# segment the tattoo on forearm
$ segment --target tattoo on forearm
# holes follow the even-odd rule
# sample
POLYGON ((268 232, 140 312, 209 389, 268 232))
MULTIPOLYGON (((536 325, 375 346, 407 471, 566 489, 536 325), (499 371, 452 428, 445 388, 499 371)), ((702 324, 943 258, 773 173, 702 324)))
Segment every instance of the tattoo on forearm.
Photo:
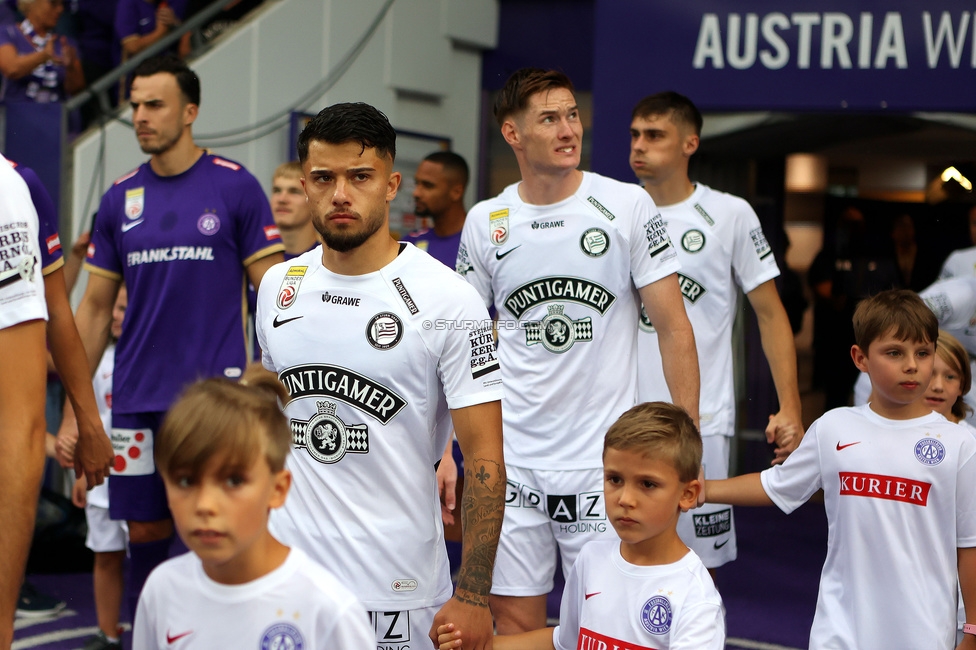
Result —
POLYGON ((460 569, 455 597, 461 602, 478 606, 487 606, 491 584, 494 563, 504 510, 505 480, 504 467, 495 460, 478 458, 465 463, 465 480, 461 506, 461 516, 463 536, 462 565, 460 569))

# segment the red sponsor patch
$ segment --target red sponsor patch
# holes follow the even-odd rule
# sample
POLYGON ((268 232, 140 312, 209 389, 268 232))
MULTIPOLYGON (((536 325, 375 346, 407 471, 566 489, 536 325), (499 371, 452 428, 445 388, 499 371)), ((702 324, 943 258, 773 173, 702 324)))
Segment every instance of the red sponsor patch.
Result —
POLYGON ((94 257, 96 251, 95 244, 91 242, 88 246, 86 256, 90 259, 94 257))
POLYGON ((926 507, 931 484, 910 479, 898 477, 873 474, 850 472, 839 472, 840 484, 840 495, 869 497, 903 502, 926 507))
POLYGON ((138 173, 139 169, 133 170, 119 178, 114 181, 113 185, 117 185, 134 176, 138 173))
POLYGON ((581 627, 579 634, 577 646, 577 650, 656 650, 653 648, 638 645, 630 642, 609 637, 581 627))
POLYGON ((272 240, 279 239, 280 235, 278 227, 274 225, 269 225, 264 227, 264 232, 267 240, 272 240))
POLYGON ((54 234, 46 238, 46 243, 49 255, 61 249, 61 245, 60 240, 58 234, 54 234))

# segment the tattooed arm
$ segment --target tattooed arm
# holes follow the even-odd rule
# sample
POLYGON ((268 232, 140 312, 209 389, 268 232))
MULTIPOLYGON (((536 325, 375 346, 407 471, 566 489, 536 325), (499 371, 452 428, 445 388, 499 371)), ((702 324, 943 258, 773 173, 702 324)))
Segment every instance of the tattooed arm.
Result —
POLYGON ((436 614, 430 633, 432 641, 437 641, 437 626, 453 622, 462 632, 464 650, 490 649, 492 645, 492 620, 488 605, 495 556, 504 510, 504 500, 506 483, 502 446, 502 422, 500 401, 495 401, 452 410, 452 417, 458 441, 464 458, 465 476, 461 505, 463 553, 455 596, 436 614))

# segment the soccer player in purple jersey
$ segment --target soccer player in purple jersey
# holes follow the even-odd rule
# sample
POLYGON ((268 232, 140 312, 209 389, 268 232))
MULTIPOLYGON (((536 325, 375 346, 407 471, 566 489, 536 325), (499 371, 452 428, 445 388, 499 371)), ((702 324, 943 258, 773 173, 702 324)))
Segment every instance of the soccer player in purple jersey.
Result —
POLYGON ((193 142, 192 125, 199 111, 200 80, 184 63, 169 55, 144 61, 133 73, 130 98, 137 141, 150 160, 116 181, 104 195, 94 225, 85 268, 91 273, 77 316, 91 368, 95 368, 107 344, 112 308, 120 283, 124 281, 131 297, 126 316, 127 324, 117 344, 113 399, 113 443, 116 453, 110 490, 110 517, 128 521, 130 536, 129 602, 133 613, 142 586, 150 570, 167 558, 174 531, 163 485, 153 460, 153 440, 163 415, 183 386, 198 378, 211 376, 240 377, 247 362, 244 324, 244 291, 248 279, 256 288, 268 267, 283 260, 283 248, 265 196, 257 180, 239 164, 208 153, 193 142))

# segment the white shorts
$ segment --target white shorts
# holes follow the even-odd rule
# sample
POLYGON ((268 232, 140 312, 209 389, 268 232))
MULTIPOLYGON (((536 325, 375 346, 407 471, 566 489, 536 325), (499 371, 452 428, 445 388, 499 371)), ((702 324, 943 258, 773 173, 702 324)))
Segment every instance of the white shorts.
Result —
POLYGON ((578 470, 535 470, 506 465, 507 477, 506 506, 494 571, 492 594, 507 596, 535 596, 547 594, 552 590, 558 548, 565 577, 568 573, 582 545, 596 539, 616 538, 616 534, 607 519, 604 498, 602 468, 578 470))
MULTIPOLYGON (((701 507, 681 514, 678 521, 677 530, 682 541, 698 555, 706 568, 716 568, 734 560, 737 555, 737 549, 732 506, 721 504, 706 504, 701 507)), ((728 478, 730 438, 722 435, 703 436, 703 461, 706 479, 716 480, 728 478)))
POLYGON ((389 611, 368 611, 371 625, 375 630, 377 647, 386 650, 407 650, 432 647, 429 637, 430 629, 433 623, 434 617, 441 607, 436 606, 426 608, 393 612, 389 611))
POLYGON ((110 519, 108 508, 93 505, 89 503, 85 507, 88 530, 86 540, 86 546, 94 552, 99 553, 122 551, 127 550, 127 522, 110 519))

